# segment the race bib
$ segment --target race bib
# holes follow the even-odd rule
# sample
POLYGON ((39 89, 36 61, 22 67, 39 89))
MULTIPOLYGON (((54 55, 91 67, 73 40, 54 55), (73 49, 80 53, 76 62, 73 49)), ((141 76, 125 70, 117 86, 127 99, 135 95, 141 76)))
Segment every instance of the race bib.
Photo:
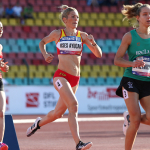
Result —
POLYGON ((145 66, 143 67, 132 67, 132 74, 139 75, 139 76, 143 76, 150 77, 150 57, 148 56, 142 56, 138 57, 133 61, 138 60, 143 60, 145 62, 145 66))

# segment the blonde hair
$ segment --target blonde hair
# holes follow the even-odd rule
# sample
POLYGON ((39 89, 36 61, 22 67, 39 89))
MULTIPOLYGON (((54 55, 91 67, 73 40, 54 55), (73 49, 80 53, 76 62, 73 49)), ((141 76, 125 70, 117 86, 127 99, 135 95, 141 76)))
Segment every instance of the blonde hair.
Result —
MULTIPOLYGON (((132 5, 123 5, 123 8, 121 12, 122 12, 122 13, 125 17, 124 16, 123 21, 126 19, 128 19, 128 21, 132 20, 132 19, 137 17, 135 16, 140 16, 141 9, 144 7, 150 7, 150 5, 148 4, 136 3, 138 4, 132 5)), ((133 24, 132 22, 133 26, 134 27, 136 28, 139 24, 137 20, 136 19, 136 23, 135 20, 133 24)))
POLYGON ((68 14, 69 15, 71 11, 77 11, 78 12, 75 8, 71 7, 68 7, 67 5, 63 5, 58 8, 61 8, 61 11, 60 18, 63 23, 63 18, 68 18, 68 14))

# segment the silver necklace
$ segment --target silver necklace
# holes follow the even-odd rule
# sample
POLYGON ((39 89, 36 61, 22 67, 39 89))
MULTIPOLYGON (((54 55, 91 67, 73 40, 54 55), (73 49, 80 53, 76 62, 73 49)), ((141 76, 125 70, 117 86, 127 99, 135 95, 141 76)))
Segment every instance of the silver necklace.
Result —
POLYGON ((138 32, 136 33, 147 35, 149 35, 149 33, 147 34, 138 32))
POLYGON ((70 36, 73 36, 74 33, 70 33, 70 36))
POLYGON ((138 32, 136 29, 137 33, 141 34, 148 35, 150 34, 150 32, 147 34, 139 32, 138 32))

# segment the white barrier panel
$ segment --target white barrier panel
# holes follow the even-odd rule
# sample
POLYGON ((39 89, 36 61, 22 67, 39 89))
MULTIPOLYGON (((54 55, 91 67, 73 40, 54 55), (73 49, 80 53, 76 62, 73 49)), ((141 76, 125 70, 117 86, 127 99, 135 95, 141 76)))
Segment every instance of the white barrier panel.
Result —
POLYGON ((121 113, 128 109, 126 107, 126 106, 124 102, 123 98, 118 97, 115 93, 117 87, 110 86, 112 87, 104 86, 91 86, 87 87, 80 87, 78 90, 76 95, 78 100, 79 100, 79 112, 82 113, 87 113, 91 114, 96 113, 121 113))
POLYGON ((59 96, 57 91, 55 90, 53 86, 5 86, 5 90, 7 102, 7 109, 6 114, 45 114, 54 109, 58 100, 59 96))
MULTIPOLYGON (((46 114, 50 111, 54 109, 57 103, 59 96, 58 92, 55 90, 53 86, 5 86, 5 88, 7 107, 6 114, 46 114)), ((101 114, 106 113, 104 114, 117 113, 122 113, 127 110, 124 100, 116 95, 115 92, 117 88, 116 86, 79 86, 76 95, 79 104, 79 108, 78 110, 79 114, 101 114)), ((65 112, 68 113, 68 110, 65 112)))

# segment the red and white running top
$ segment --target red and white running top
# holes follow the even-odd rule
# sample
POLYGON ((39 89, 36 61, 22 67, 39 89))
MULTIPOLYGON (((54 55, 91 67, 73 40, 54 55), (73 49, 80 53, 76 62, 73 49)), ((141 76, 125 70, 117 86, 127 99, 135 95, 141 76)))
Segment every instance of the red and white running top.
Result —
POLYGON ((63 54, 76 55, 80 55, 80 56, 82 55, 83 45, 82 38, 80 34, 80 30, 79 32, 78 30, 76 36, 66 36, 66 35, 63 29, 61 29, 61 33, 60 38, 56 44, 57 49, 57 53, 58 55, 61 54, 61 55, 63 54))

